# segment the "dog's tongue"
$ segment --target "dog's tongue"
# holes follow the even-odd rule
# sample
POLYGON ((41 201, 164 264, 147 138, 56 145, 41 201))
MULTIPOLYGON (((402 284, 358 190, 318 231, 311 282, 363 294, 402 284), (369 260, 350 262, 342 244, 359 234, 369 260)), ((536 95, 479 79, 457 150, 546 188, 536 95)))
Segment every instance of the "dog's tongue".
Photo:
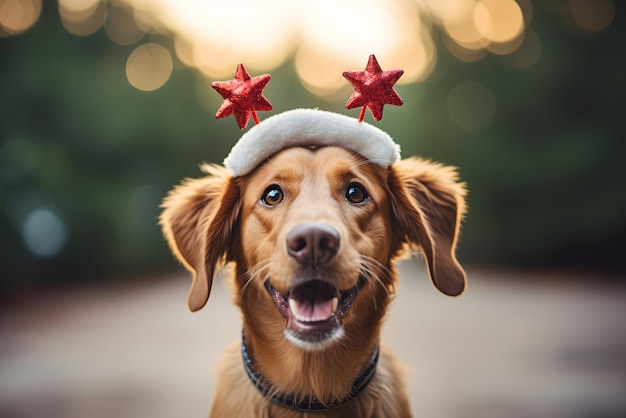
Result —
POLYGON ((316 300, 310 301, 298 301, 293 298, 289 298, 289 307, 295 319, 301 322, 316 322, 325 321, 331 318, 337 309, 338 303, 338 298, 336 297, 331 299, 322 301, 316 300))

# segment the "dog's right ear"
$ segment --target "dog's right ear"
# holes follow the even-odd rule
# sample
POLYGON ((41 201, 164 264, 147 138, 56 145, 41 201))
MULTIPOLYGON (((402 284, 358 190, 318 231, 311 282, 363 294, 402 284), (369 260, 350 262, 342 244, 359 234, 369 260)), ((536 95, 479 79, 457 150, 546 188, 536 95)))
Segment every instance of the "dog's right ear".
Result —
POLYGON ((228 171, 221 166, 205 165, 201 169, 209 175, 199 179, 188 179, 173 189, 163 201, 160 222, 165 236, 172 251, 178 259, 193 275, 193 281, 188 297, 188 309, 193 312, 202 308, 207 302, 211 288, 214 273, 217 266, 222 260, 227 252, 240 211, 240 195, 238 186, 228 171))

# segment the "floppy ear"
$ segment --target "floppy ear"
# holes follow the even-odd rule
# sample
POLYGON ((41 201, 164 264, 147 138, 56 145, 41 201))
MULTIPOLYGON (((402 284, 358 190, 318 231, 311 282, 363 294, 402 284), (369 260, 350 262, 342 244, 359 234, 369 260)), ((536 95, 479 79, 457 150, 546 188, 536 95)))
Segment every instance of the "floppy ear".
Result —
POLYGON ((160 217, 160 223, 171 250, 182 264, 193 273, 193 281, 188 297, 188 307, 192 313, 202 308, 208 299, 216 266, 224 257, 228 250, 240 209, 240 193, 235 181, 224 167, 205 165, 201 169, 210 176, 198 179, 189 179, 173 189, 164 200, 162 204, 163 211, 160 217))
POLYGON ((458 182, 458 176, 453 168, 414 158, 409 158, 392 164, 389 182, 392 206, 394 213, 399 242, 411 244, 419 246, 424 254, 428 265, 430 276, 435 286, 442 292, 455 297, 464 291, 466 279, 465 272, 455 257, 455 249, 462 218, 465 212, 465 185, 458 182))

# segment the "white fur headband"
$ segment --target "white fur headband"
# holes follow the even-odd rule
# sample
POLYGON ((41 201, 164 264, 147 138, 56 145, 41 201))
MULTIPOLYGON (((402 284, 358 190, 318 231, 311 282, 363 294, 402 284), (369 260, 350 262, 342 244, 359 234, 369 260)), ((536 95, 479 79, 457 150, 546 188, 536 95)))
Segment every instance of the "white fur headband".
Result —
POLYGON ((361 155, 370 161, 384 168, 388 168, 391 164, 400 158, 400 148, 387 133, 376 127, 351 117, 331 112, 314 109, 295 109, 275 115, 254 126, 240 138, 224 161, 224 165, 234 177, 242 176, 250 172, 277 152, 290 147, 301 146, 338 146, 352 151, 361 155))

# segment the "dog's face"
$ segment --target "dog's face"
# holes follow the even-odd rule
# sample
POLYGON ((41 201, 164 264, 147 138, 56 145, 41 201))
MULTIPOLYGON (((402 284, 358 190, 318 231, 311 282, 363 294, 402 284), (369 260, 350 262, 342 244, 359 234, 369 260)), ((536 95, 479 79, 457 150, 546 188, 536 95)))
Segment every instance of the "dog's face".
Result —
POLYGON ((222 260, 236 264, 237 301, 244 314, 244 325, 267 339, 286 339, 300 348, 307 350, 321 349, 338 340, 351 345, 364 344, 364 332, 377 337, 379 325, 394 286, 393 262, 409 246, 419 248, 427 261, 430 275, 437 288, 446 294, 457 295, 464 290, 465 275, 454 254, 460 222, 464 212, 464 189, 453 169, 418 159, 401 160, 386 170, 345 149, 334 147, 305 148, 296 147, 283 150, 245 176, 234 178, 222 167, 204 166, 210 176, 187 182, 173 190, 164 202, 161 223, 172 250, 194 276, 187 306, 193 311, 200 309, 208 300, 214 269, 222 260))
POLYGON ((240 245, 248 276, 243 285, 264 287, 266 298, 271 300, 285 327, 284 337, 303 349, 319 349, 343 336, 343 322, 349 320, 351 308, 361 299, 367 299, 380 292, 371 287, 380 286, 385 293, 390 290, 388 267, 393 240, 393 225, 387 187, 387 171, 344 149, 331 147, 317 149, 293 148, 283 151, 242 180, 242 208, 240 220, 240 245))

